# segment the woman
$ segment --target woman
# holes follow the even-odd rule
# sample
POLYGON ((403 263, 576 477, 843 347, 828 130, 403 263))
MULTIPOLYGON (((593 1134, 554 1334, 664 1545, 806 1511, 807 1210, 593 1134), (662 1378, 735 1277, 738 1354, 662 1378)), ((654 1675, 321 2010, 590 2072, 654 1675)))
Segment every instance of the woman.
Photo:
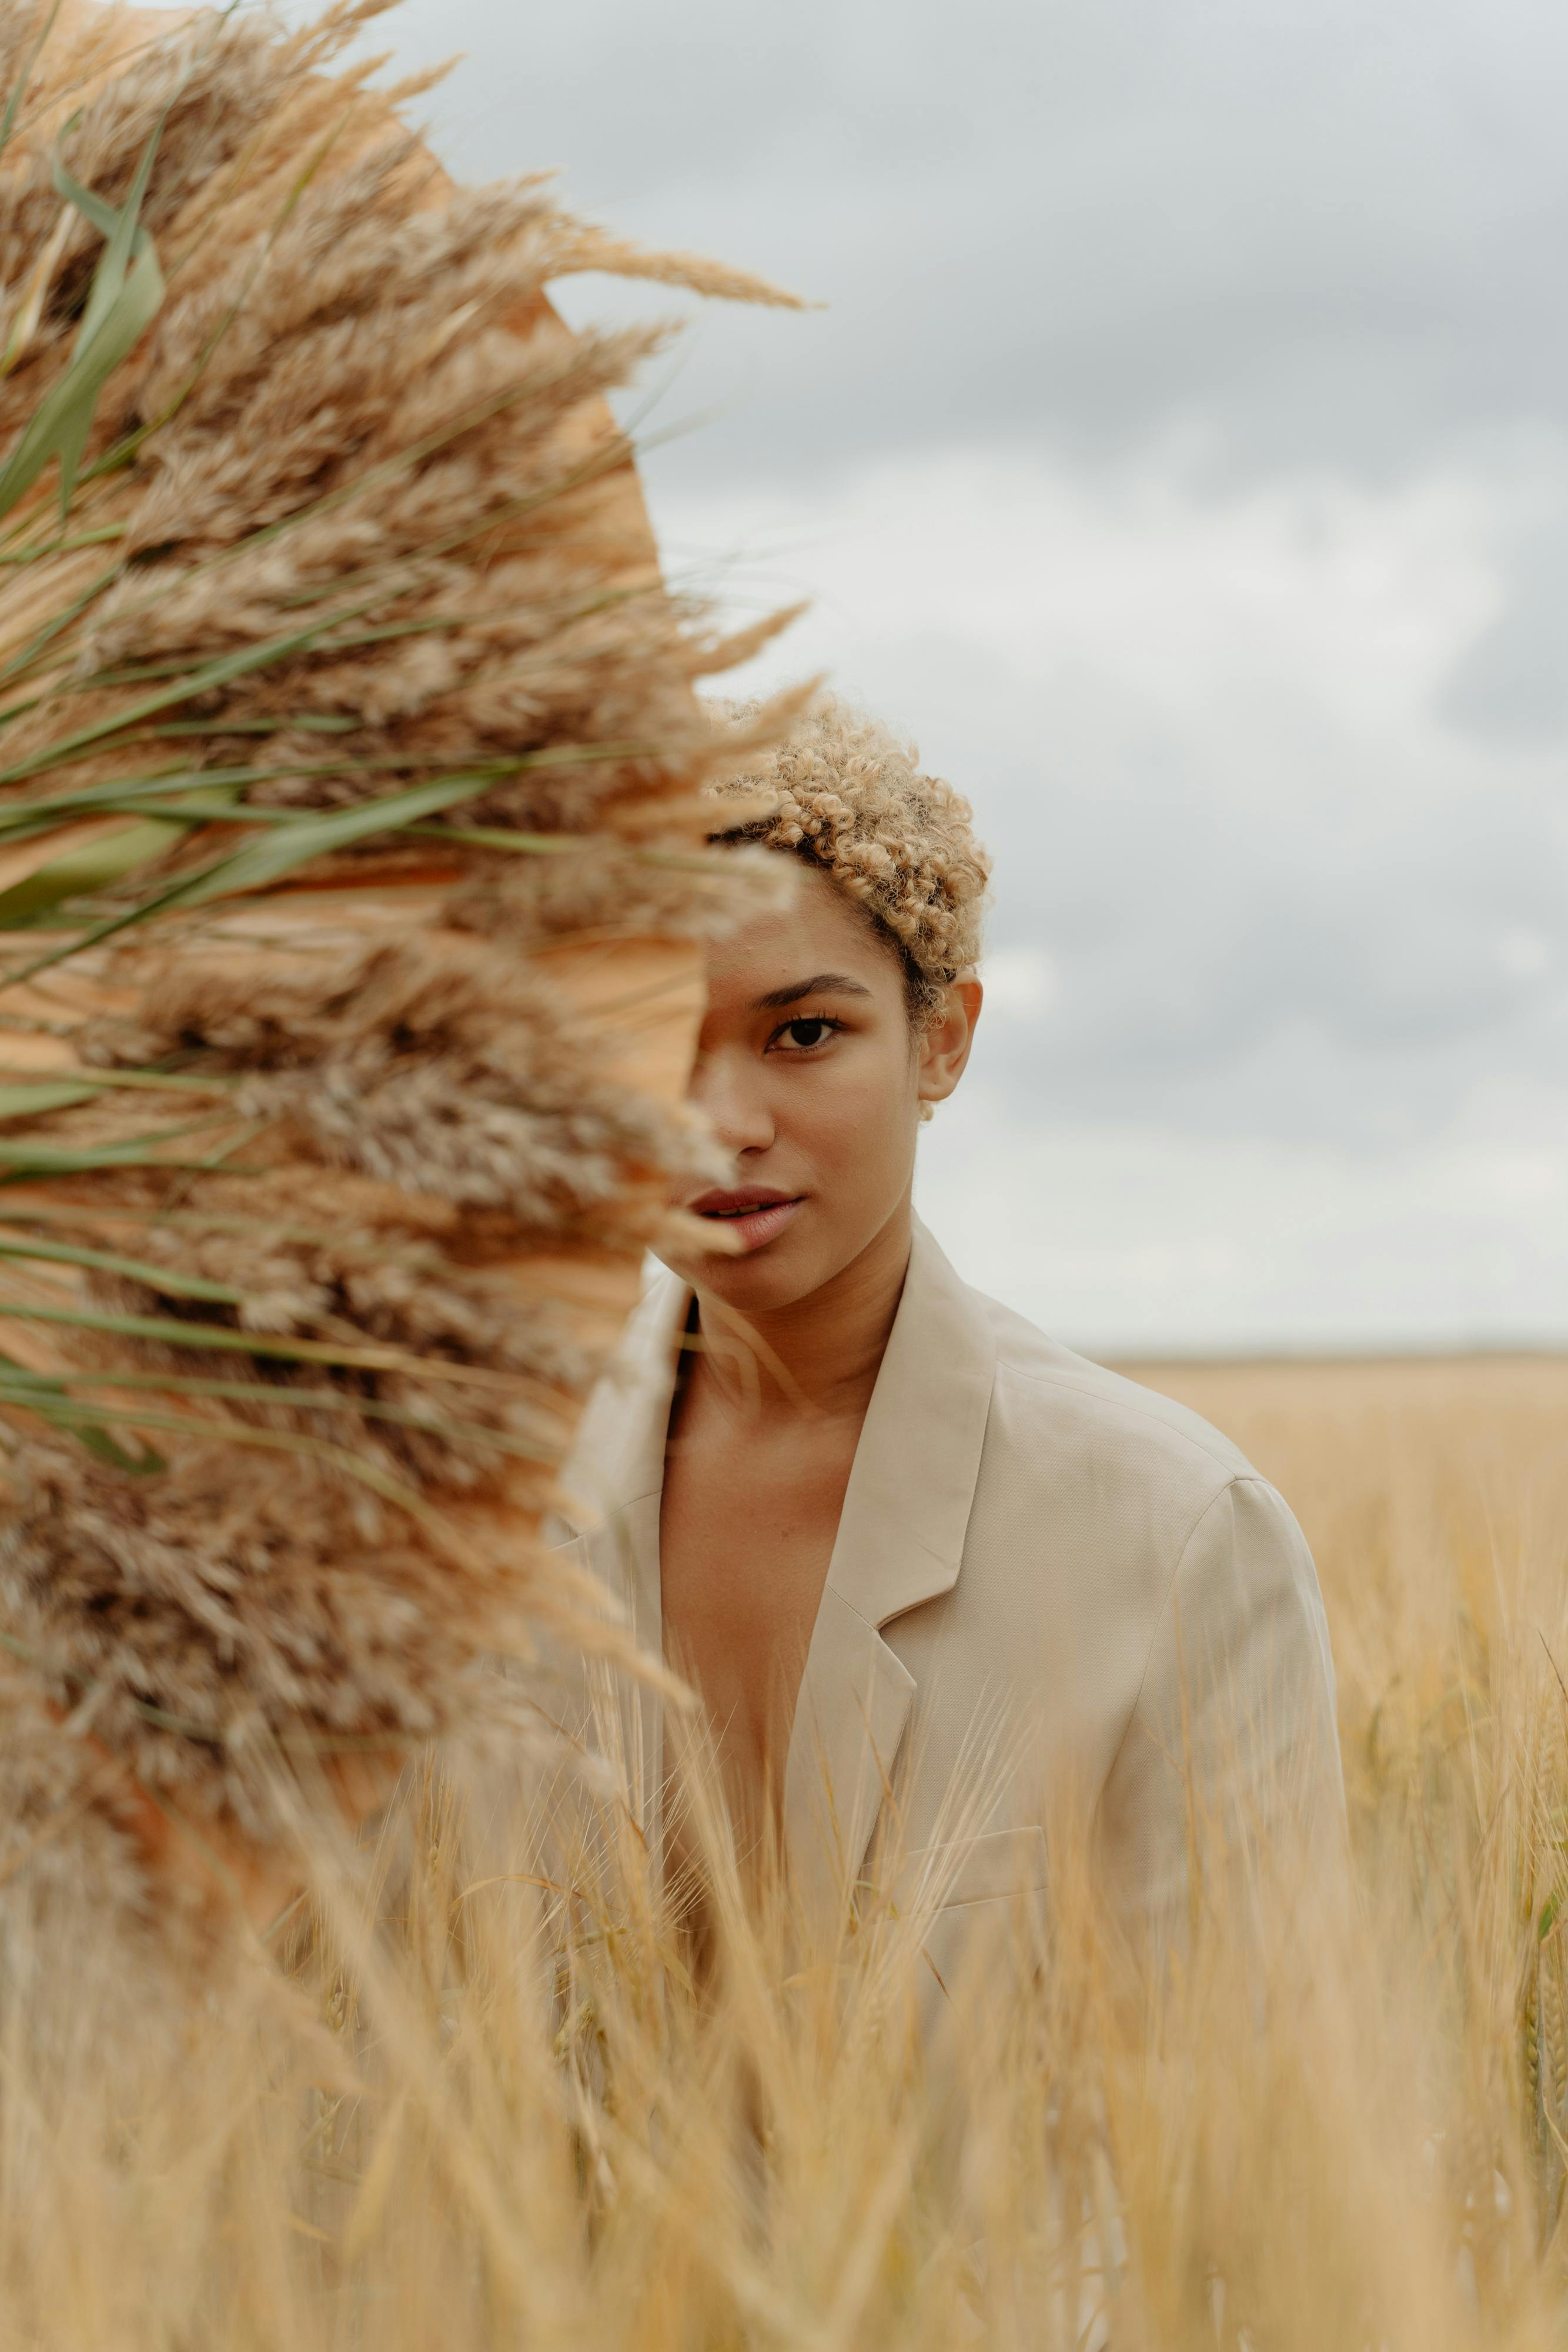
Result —
MULTIPOLYGON (((1327 1632, 1312 1560, 1288 1509, 1230 1444, 1190 1412, 1069 1352, 961 1282, 912 1211, 917 1126, 960 1083, 983 999, 975 968, 987 868, 964 802, 874 724, 827 702, 792 746, 737 789, 775 794, 773 811, 717 837, 766 844, 797 861, 794 901, 715 946, 691 1095, 734 1160, 734 1181, 685 1201, 716 1244, 674 1249, 633 1325, 622 1373, 596 1397, 566 1485, 581 1505, 576 1537, 601 1574, 628 1593, 638 1633, 687 1675, 704 1698, 736 1814, 754 1831, 774 1818, 800 1881, 842 1891, 880 1837, 915 1850, 955 1840, 955 1795, 985 1725, 1013 1758, 945 1864, 946 1900, 965 1904, 1041 1884, 1048 1811, 1071 1786, 1092 1805, 1104 1871, 1124 1910, 1157 1918, 1181 1897, 1196 1807, 1229 1825, 1287 1800, 1302 1817, 1336 1821, 1342 1808, 1327 1632)), ((653 1701, 643 1699, 644 1829, 663 1852, 665 1769, 653 1701)))

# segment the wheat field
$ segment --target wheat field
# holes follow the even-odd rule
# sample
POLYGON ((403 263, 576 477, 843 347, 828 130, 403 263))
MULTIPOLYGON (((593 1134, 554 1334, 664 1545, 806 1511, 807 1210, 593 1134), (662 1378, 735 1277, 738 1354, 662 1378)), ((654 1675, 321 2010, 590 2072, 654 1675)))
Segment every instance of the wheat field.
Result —
POLYGON ((1317 1552, 1335 1641, 1356 1892, 1348 1912, 1301 1900, 1255 1855, 1245 1938, 1212 1881, 1181 1954, 1157 1979, 1131 1974, 1108 1942, 1070 1853, 1061 1856, 1048 1944, 1021 1969, 980 1954, 935 2042, 915 2033, 917 1922, 811 1949, 780 1888, 746 1902, 708 1823, 724 1966, 697 1984, 628 1837, 594 1906, 565 1911, 529 1854, 527 1807, 425 1775, 365 1850, 318 1856, 316 1902, 247 1954, 193 2016, 85 1942, 65 1980, 8 1979, 0 2060, 0 2341, 43 2347, 936 2347, 1547 2346, 1568 2333, 1563 2220, 1568 2102, 1568 1992, 1559 1903, 1564 1880, 1568 1360, 1135 1367, 1219 1423, 1284 1488, 1317 1552))

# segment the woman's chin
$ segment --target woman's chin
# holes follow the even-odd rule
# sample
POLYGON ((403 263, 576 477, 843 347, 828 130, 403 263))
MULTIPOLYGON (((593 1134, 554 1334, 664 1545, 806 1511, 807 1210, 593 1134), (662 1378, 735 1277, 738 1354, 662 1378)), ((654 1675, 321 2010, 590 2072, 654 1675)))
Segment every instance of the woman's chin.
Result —
POLYGON ((776 1241, 736 1254, 717 1248, 710 1253, 684 1252, 667 1256, 664 1263, 698 1291, 715 1297, 742 1315, 770 1310, 795 1303, 815 1287, 814 1278, 793 1234, 784 1233, 776 1241))

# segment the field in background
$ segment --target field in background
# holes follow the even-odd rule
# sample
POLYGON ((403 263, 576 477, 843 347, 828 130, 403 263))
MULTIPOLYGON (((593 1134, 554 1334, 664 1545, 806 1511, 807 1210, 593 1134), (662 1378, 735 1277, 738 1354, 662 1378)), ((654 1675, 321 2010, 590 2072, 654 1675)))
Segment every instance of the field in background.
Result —
MULTIPOLYGON (((701 1988, 627 1837, 599 1903, 566 1918, 529 1858, 525 1819, 477 1821, 452 1789, 430 1782, 411 1809, 404 1844, 382 1847, 380 1936, 367 1934, 341 1877, 284 1980, 258 1963, 199 2019, 122 2032, 110 2086, 0 2021, 0 2340, 54 2352, 478 2352, 503 2346, 618 2352, 944 2352, 970 2342, 1030 2352, 1111 2345, 1119 2352, 1542 2352, 1568 2339, 1568 1359, 1136 1366, 1136 1375, 1213 1419, 1281 1487, 1315 1549, 1334 1637, 1356 1886, 1345 1913, 1253 1853, 1240 1879, 1206 1875, 1186 1950, 1157 1984, 1127 1976, 1066 1855, 1048 1935, 1020 1991, 1001 1951, 951 1987, 950 2030, 924 2070, 908 2027, 921 1982, 916 1934, 889 1908, 829 1948, 803 1939, 782 1898, 747 1917, 712 1826, 725 1967, 701 1988)), ((72 2014, 106 1997, 84 1947, 72 2014)))
POLYGON ((1445 1698, 1456 1696, 1495 1637, 1534 1622, 1543 1644, 1568 1601, 1568 1355, 1122 1363, 1121 1370, 1192 1408, 1227 1434, 1281 1490, 1302 1526, 1317 1563, 1333 1637, 1348 1779, 1359 1786, 1392 1711, 1404 1722, 1406 1740, 1429 1740, 1445 1698))
POLYGON ((1369 1580, 1448 1589, 1438 1565, 1462 1555, 1471 1570, 1483 1555, 1506 1581, 1531 1553, 1536 1571, 1568 1564, 1568 1356, 1542 1355, 1281 1360, 1123 1361, 1117 1369, 1192 1408, 1228 1435, 1281 1491, 1302 1525, 1316 1558, 1335 1628, 1357 1652, 1369 1580))
POLYGON ((1515 1354, 1370 1356, 1240 1359, 1119 1359, 1116 1370, 1186 1404, 1231 1436, 1276 1484, 1296 1474, 1312 1488, 1327 1432, 1340 1433, 1348 1422, 1402 1434, 1421 1445, 1457 1436, 1466 1454, 1478 1462, 1501 1440, 1505 1445, 1523 1444, 1525 1461, 1568 1409, 1568 1354, 1532 1352, 1515 1354))
POLYGON ((1386 1812, 1393 1777, 1417 1785, 1460 1737, 1476 1758, 1500 1728, 1491 1706, 1498 1654, 1522 1643, 1568 1680, 1568 1655, 1555 1635, 1568 1613, 1568 1356, 1519 1356, 1123 1363, 1120 1370, 1196 1410, 1227 1434, 1281 1491, 1302 1526, 1318 1566, 1333 1642, 1348 1797, 1364 1821, 1386 1812))

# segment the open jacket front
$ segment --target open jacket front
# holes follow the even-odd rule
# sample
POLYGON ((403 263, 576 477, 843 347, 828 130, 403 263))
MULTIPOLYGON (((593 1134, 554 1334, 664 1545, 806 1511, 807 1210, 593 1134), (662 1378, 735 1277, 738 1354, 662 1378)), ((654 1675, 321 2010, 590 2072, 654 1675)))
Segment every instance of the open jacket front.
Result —
MULTIPOLYGON (((809 1651, 787 1759, 785 1845, 800 1884, 828 1893, 859 1872, 879 1834, 905 1853, 940 1848, 948 1906, 1004 1899, 1043 1885, 1047 1823, 1064 1801, 1088 1809, 1114 1901, 1132 1916, 1159 1916, 1182 1897, 1195 1817, 1254 1822, 1288 1806, 1301 1817, 1336 1822, 1343 1808, 1328 1634, 1312 1561, 1287 1507, 1229 1443, 1186 1409, 1069 1352, 964 1283, 918 1222, 901 1304, 864 1424, 809 1651)), ((561 1532, 625 1606, 643 1646, 662 1650, 659 1531, 665 1439, 689 1287, 668 1275, 655 1283, 632 1322, 619 1370, 597 1391, 563 1485, 570 1500, 561 1532)), ((660 1701, 647 1690, 629 1701, 642 1770, 642 1827, 655 1855, 662 1848, 660 1701)))

